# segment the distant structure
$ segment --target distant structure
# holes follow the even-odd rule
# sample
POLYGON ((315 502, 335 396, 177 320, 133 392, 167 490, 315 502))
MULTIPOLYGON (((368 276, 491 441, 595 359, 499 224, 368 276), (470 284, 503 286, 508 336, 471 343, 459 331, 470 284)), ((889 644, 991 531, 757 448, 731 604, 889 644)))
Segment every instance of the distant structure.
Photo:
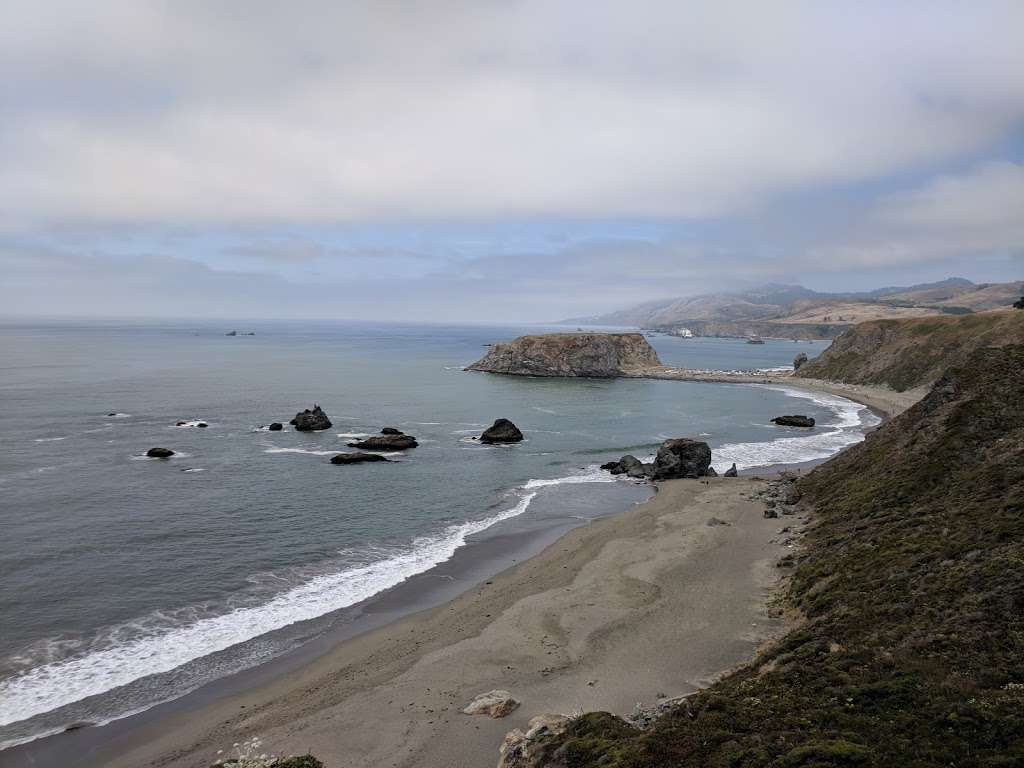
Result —
POLYGON ((683 327, 678 329, 674 333, 674 335, 683 338, 693 338, 694 334, 691 329, 683 327))

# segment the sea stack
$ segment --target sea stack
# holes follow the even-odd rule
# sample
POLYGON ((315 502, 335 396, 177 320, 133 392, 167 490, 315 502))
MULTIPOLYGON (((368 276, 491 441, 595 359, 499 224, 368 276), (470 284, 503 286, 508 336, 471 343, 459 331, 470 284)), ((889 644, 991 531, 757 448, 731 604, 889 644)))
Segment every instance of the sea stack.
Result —
POLYGON ((653 349, 641 333, 604 334, 600 333, 558 333, 521 336, 510 342, 494 344, 484 358, 469 366, 467 370, 526 376, 610 378, 641 373, 645 370, 660 367, 662 363, 653 349))
POLYGON ((482 443, 490 444, 521 442, 524 438, 524 435, 514 423, 507 419, 503 418, 498 418, 494 424, 482 433, 479 439, 482 443))
POLYGON ((319 405, 314 405, 313 410, 307 409, 299 413, 289 422, 299 431, 317 431, 332 428, 332 423, 319 405))

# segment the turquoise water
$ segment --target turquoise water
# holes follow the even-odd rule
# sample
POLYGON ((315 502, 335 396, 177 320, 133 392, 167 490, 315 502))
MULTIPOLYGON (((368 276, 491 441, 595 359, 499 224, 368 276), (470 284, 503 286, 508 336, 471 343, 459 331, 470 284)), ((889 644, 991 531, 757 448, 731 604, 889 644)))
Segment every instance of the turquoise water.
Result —
MULTIPOLYGON (((0 453, 0 623, 0 743, 14 743, 78 720, 102 721, 184 692, 210 679, 270 658, 324 630, 337 613, 449 558, 456 549, 485 537, 620 511, 646 496, 646 489, 599 472, 597 465, 627 452, 649 456, 667 436, 702 437, 712 446, 715 465, 749 467, 822 458, 859 439, 871 414, 846 401, 770 387, 635 380, 563 380, 504 377, 462 371, 486 351, 483 345, 537 328, 254 323, 255 336, 226 337, 224 325, 0 326, 0 423, 4 437, 0 453), (392 457, 392 463, 337 467, 328 461, 348 440, 394 425, 419 438, 420 447, 392 457), (316 402, 323 406, 335 425, 323 433, 267 432, 260 425, 282 421, 316 402), (498 416, 516 421, 528 438, 516 446, 487 447, 470 440, 498 416), (810 433, 774 427, 767 419, 793 411, 813 415, 820 424, 810 433), (179 454, 167 462, 143 458, 149 447, 168 446, 179 454), (202 419, 208 429, 174 424, 202 419)), ((758 347, 736 340, 655 338, 650 339, 666 364, 718 368, 771 368, 788 365, 798 350, 813 356, 826 345, 772 341, 758 347)))

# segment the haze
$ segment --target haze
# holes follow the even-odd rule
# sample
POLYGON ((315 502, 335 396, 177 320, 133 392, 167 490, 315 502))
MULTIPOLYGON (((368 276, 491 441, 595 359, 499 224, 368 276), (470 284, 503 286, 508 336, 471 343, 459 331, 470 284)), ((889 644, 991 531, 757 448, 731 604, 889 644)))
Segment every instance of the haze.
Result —
POLYGON ((349 318, 436 321, 539 321, 611 311, 641 301, 769 282, 796 282, 821 290, 852 290, 962 276, 978 281, 1020 280, 1024 246, 1024 3, 784 3, 462 3, 46 2, 10 1, 0 30, 0 269, 4 315, 349 318))

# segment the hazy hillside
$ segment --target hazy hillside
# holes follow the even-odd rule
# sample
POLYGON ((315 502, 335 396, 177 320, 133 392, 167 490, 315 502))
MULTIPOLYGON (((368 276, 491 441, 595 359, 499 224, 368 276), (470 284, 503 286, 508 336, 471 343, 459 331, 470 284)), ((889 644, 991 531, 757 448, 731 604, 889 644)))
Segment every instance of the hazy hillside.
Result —
POLYGON ((931 383, 950 365, 960 365, 976 350, 982 347, 1024 343, 1024 310, 1004 310, 959 316, 936 316, 907 320, 889 320, 866 322, 853 327, 834 340, 831 346, 816 358, 803 366, 795 375, 800 377, 836 380, 858 384, 883 384, 900 391, 931 383))
POLYGON ((1024 528, 1024 346, 980 349, 936 385, 926 398, 857 445, 812 472, 788 492, 813 510, 813 519, 784 601, 791 615, 802 617, 787 635, 750 664, 676 706, 645 731, 607 713, 589 713, 574 720, 565 734, 545 740, 537 758, 523 768, 642 768, 717 767, 768 768, 1010 766, 1024 762, 1024 528))
POLYGON ((947 314, 962 314, 1008 306, 1024 293, 1024 282, 978 285, 962 278, 951 278, 940 282, 903 287, 889 287, 861 293, 823 293, 792 285, 769 285, 757 289, 733 293, 727 292, 650 302, 600 316, 569 319, 565 323, 634 326, 670 331, 686 326, 698 336, 741 336, 754 334, 787 338, 834 338, 851 325, 872 320, 899 319, 947 314))

